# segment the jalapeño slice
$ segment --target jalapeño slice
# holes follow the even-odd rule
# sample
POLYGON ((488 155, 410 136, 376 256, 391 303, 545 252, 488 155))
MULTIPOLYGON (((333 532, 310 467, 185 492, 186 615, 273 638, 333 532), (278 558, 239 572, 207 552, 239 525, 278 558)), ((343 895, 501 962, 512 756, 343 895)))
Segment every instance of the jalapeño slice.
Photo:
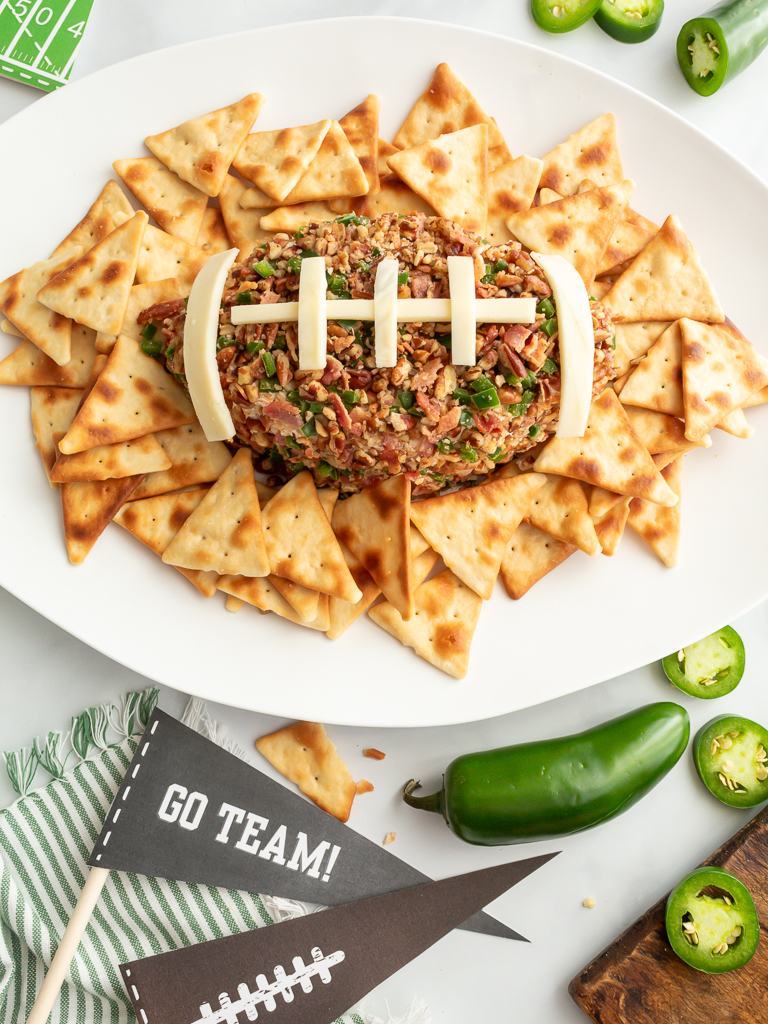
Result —
POLYGON ((602 0, 594 18, 595 22, 607 33, 621 42, 630 43, 641 42, 651 37, 659 27, 664 8, 663 0, 602 0))
POLYGON ((714 633, 664 658, 662 664, 665 673, 670 681, 680 690, 695 697, 710 699, 723 696, 731 692, 741 680, 745 665, 744 645, 740 637, 732 627, 726 626, 714 633))
POLYGON ((698 773, 710 792, 722 802, 731 806, 743 808, 755 806, 768 800, 768 730, 751 720, 737 716, 720 716, 711 721, 698 733, 694 742, 694 757, 698 773))
POLYGON ((561 33, 569 31, 582 25, 592 18, 600 6, 601 0, 531 0, 531 10, 535 22, 546 31, 554 33, 561 33))
POLYGON ((666 912, 666 928, 669 941, 675 953, 694 969, 712 974, 724 973, 740 968, 750 961, 758 947, 760 926, 753 899, 744 884, 732 874, 720 868, 706 867, 694 870, 678 884, 668 898, 666 912))

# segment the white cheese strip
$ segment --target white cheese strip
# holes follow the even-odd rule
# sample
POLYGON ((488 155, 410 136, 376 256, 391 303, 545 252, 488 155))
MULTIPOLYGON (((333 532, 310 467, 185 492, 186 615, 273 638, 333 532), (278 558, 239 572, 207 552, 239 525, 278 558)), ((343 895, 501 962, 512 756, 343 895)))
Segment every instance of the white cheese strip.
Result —
POLYGON ((297 301, 282 303, 270 303, 254 305, 232 305, 230 312, 230 317, 232 325, 251 324, 265 324, 279 322, 297 321, 299 317, 299 305, 297 301))
POLYGON ((399 263, 396 258, 387 257, 378 264, 374 288, 375 322, 375 366, 380 367, 394 367, 397 361, 398 285, 399 263))
POLYGON ((190 397, 207 440, 212 441, 227 440, 234 436, 235 430, 221 387, 216 356, 221 298, 228 273, 239 252, 237 248, 210 256, 197 275, 188 298, 184 330, 184 366, 190 397))
MULTIPOLYGON (((534 322, 536 300, 532 298, 499 298, 495 299, 476 299, 475 322, 510 323, 530 324, 534 322)), ((298 321, 299 302, 288 302, 255 305, 234 305, 231 309, 231 322, 235 325, 252 323, 257 324, 298 321)), ((422 323, 426 322, 447 323, 451 321, 451 299, 411 299, 396 300, 396 322, 407 322, 422 323)), ((326 308, 329 319, 375 321, 375 300, 360 299, 344 300, 329 300, 326 308)))
POLYGON ((451 361, 456 365, 474 366, 476 361, 476 305, 474 267, 474 261, 468 257, 448 256, 447 261, 451 299, 451 361))
POLYGON ((594 356, 594 336, 588 296, 581 277, 570 262, 560 256, 531 252, 531 256, 542 269, 552 290, 556 306, 562 382, 559 420, 556 436, 561 437, 580 437, 584 435, 591 402, 594 356))
POLYGON ((299 286, 298 335, 299 365, 300 372, 325 369, 327 351, 326 268, 324 258, 303 259, 301 266, 299 286))

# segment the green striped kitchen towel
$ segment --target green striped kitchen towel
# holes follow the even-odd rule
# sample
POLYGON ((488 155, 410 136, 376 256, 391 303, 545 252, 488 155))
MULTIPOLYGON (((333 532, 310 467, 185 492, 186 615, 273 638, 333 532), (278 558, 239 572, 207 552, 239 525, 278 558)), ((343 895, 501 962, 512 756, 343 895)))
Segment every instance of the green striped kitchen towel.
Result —
MULTIPOLYGON (((24 1024, 88 874, 87 858, 157 698, 157 689, 127 695, 121 708, 104 706, 90 709, 74 719, 67 738, 56 732, 21 752, 4 755, 9 775, 20 797, 0 813, 0 1024, 24 1024), (31 792, 31 784, 42 769, 51 778, 45 786, 31 792)), ((50 1018, 52 1024, 126 1024, 136 1020, 118 970, 118 963, 262 926, 305 910, 300 904, 250 893, 111 871, 50 1018)), ((222 742, 199 702, 192 707, 193 726, 222 742)), ((374 1024, 374 1018, 353 1013, 341 1019, 346 1024, 374 1024)), ((402 1021, 427 1021, 420 1006, 414 1005, 402 1021)))

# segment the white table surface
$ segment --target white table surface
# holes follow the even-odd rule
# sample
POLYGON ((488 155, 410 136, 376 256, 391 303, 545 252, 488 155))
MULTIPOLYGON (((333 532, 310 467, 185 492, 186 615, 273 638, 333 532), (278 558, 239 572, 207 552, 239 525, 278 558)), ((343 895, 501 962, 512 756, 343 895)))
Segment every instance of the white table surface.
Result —
MULTIPOLYGON (((381 1016, 403 1013, 415 995, 429 1004, 434 1022, 464 1024, 485 1019, 538 1024, 577 1024, 586 1019, 567 994, 568 980, 684 874, 745 823, 751 815, 717 804, 698 781, 689 753, 653 793, 621 817, 597 829, 562 841, 488 850, 460 844, 436 817, 413 812, 399 801, 400 786, 414 774, 427 785, 439 783, 441 770, 457 753, 577 731, 651 701, 673 699, 687 706, 694 730, 718 713, 734 712, 768 723, 766 606, 762 604, 733 624, 746 642, 747 672, 734 696, 717 701, 697 701, 672 690, 656 664, 553 702, 492 720, 458 726, 413 730, 328 727, 330 734, 355 775, 371 778, 376 791, 355 801, 350 826, 379 842, 388 831, 398 833, 392 851, 436 878, 550 850, 563 850, 556 860, 493 904, 492 911, 531 939, 529 946, 462 932, 452 933, 377 989, 365 1004, 381 1016), (361 749, 373 745, 387 753, 382 763, 363 759, 361 749), (587 896, 596 899, 594 910, 581 906, 587 896)), ((375 13, 418 17, 489 30, 548 48, 603 71, 653 97, 699 127, 759 175, 768 179, 768 53, 713 98, 701 99, 686 86, 675 63, 674 44, 680 25, 710 6, 701 0, 669 0, 660 32, 640 46, 615 43, 593 24, 564 36, 545 35, 532 22, 526 0, 479 0, 471 4, 450 0, 391 0, 374 4, 336 0, 332 16, 375 13)), ((64 633, 4 591, 0 590, 0 750, 17 749, 52 728, 67 729, 71 714, 151 683, 64 633)), ((158 48, 242 29, 329 16, 329 5, 313 0, 270 6, 255 0, 131 0, 97 0, 72 75, 74 80, 110 64, 158 48)), ((242 746, 251 749, 254 738, 285 723, 267 716, 211 705, 210 711, 242 746)), ((43 94, 0 77, 0 123, 43 94)), ((181 715, 186 696, 163 688, 159 702, 166 711, 181 715)), ((14 796, 5 776, 0 779, 0 801, 7 803, 14 796)))

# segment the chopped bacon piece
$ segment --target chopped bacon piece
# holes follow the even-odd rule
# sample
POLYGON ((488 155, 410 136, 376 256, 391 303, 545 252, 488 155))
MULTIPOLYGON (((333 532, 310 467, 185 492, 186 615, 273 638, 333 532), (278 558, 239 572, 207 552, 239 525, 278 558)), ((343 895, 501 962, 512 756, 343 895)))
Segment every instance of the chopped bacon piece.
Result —
POLYGON ((181 313, 185 310, 184 299, 174 299, 156 304, 140 312, 137 318, 137 324, 143 324, 153 320, 162 320, 181 313))
POLYGON ((440 434, 445 434, 453 430, 458 426, 462 411, 461 406, 455 406, 442 416, 439 420, 437 431, 440 434))
POLYGON ((299 410, 295 407, 281 399, 275 399, 264 408, 264 414, 269 417, 282 428, 286 428, 290 430, 300 430, 303 425, 303 421, 299 410))
POLYGON ((422 392, 417 392, 416 397, 417 403, 424 412, 427 418, 435 422, 439 421, 441 408, 440 403, 433 398, 431 398, 422 392))
POLYGON ((531 330, 523 325, 519 324, 514 324, 507 328, 504 333, 504 345, 512 349, 516 352, 520 353, 525 343, 531 334, 531 330))
POLYGON ((341 398, 338 394, 332 393, 330 396, 330 402, 337 415, 337 421, 343 430, 349 430, 352 424, 349 413, 341 398))
POLYGON ((424 366, 413 378, 411 382, 412 391, 430 387, 436 382, 438 372, 441 370, 443 363, 438 357, 427 362, 424 366))
POLYGON ((415 298, 425 298, 427 296, 431 282, 431 277, 425 274, 412 274, 410 283, 412 293, 415 298))

